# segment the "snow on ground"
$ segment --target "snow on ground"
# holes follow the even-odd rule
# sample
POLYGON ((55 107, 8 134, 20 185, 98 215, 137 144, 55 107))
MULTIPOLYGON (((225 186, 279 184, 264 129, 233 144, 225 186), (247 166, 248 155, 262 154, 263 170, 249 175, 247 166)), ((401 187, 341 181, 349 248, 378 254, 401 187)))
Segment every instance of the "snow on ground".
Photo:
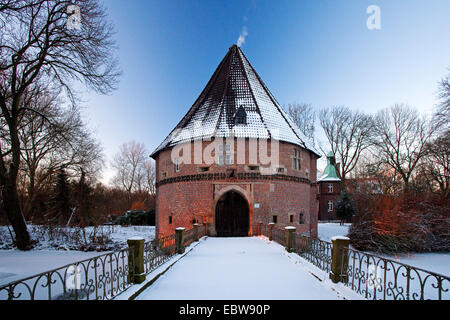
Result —
MULTIPOLYGON (((420 253, 402 254, 391 256, 378 254, 374 254, 380 256, 402 263, 444 275, 450 276, 450 253, 420 253)), ((346 224, 342 226, 338 223, 319 223, 318 228, 319 239, 330 242, 332 237, 337 236, 346 236, 349 228, 352 224, 346 224)))
POLYGON ((261 300, 314 300, 328 300, 343 299, 347 296, 336 290, 326 281, 320 280, 309 271, 304 265, 295 263, 283 247, 277 244, 271 244, 261 238, 252 237, 248 238, 208 238, 204 240, 136 299, 141 300, 246 300, 250 299, 261 300))
POLYGON ((105 253, 93 252, 70 252, 50 250, 24 252, 17 250, 0 251, 0 286, 5 284, 57 268, 100 255, 105 253))
POLYGON ((149 226, 131 226, 129 227, 115 226, 109 228, 113 228, 111 235, 112 240, 117 243, 122 243, 126 244, 127 239, 134 237, 140 237, 144 238, 146 242, 151 241, 155 238, 155 227, 149 226))
MULTIPOLYGON (((56 247, 50 239, 45 238, 41 240, 36 249, 25 252, 16 249, 10 250, 0 250, 0 285, 38 274, 43 272, 62 267, 69 264, 87 259, 107 253, 108 252, 87 252, 64 250, 65 245, 60 243, 56 247)), ((155 236, 155 227, 145 226, 133 226, 129 227, 115 226, 105 226, 104 232, 108 232, 113 242, 118 247, 127 247, 127 239, 138 236, 143 238, 147 241, 153 240, 155 236)), ((0 228, 7 232, 7 227, 0 226, 0 228)), ((91 232, 93 228, 86 228, 87 233, 91 232)), ((37 237, 32 232, 32 238, 37 237)), ((29 230, 35 230, 32 226, 29 230)))
MULTIPOLYGON (((32 238, 39 241, 33 250, 75 250, 80 247, 80 243, 83 243, 84 234, 81 228, 62 228, 56 227, 50 228, 46 226, 29 225, 28 229, 32 238)), ((128 227, 116 226, 100 226, 95 229, 92 227, 85 227, 85 235, 87 239, 93 238, 94 232, 97 237, 102 236, 106 239, 103 251, 120 249, 127 245, 126 240, 129 238, 138 236, 143 238, 147 241, 153 240, 155 236, 155 227, 151 226, 132 226, 128 227)), ((4 250, 13 249, 12 242, 8 227, 4 226, 0 226, 0 252, 4 250)), ((93 249, 96 249, 94 244, 93 249)))
POLYGON ((318 238, 324 241, 331 242, 331 239, 336 236, 347 236, 351 224, 345 224, 341 226, 339 223, 319 223, 318 226, 318 238))

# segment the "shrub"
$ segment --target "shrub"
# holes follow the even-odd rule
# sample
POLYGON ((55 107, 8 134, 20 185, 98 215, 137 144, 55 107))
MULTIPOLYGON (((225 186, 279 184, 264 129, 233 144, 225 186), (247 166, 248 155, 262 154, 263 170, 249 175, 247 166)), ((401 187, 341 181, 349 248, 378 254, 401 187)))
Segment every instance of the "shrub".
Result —
POLYGON ((349 231, 352 245, 359 250, 372 251, 384 253, 421 252, 450 252, 450 209, 447 203, 440 203, 434 196, 426 195, 410 197, 404 196, 398 197, 379 195, 358 195, 355 199, 357 214, 349 231))

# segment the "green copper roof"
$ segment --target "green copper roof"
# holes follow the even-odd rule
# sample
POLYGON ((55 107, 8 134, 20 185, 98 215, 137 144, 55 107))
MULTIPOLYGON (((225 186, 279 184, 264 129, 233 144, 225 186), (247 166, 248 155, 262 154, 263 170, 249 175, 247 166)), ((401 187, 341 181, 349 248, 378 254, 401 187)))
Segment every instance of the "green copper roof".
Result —
POLYGON ((331 163, 331 159, 335 157, 334 156, 333 152, 330 152, 327 157, 327 165, 324 171, 322 176, 319 180, 319 181, 323 181, 330 180, 340 181, 340 179, 337 174, 335 166, 331 163))

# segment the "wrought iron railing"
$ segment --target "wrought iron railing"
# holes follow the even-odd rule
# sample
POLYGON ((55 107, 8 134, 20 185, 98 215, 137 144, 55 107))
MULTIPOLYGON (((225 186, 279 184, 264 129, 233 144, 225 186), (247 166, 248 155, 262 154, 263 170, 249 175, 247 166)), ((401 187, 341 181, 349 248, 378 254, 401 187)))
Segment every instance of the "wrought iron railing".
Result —
POLYGON ((274 241, 282 245, 285 245, 286 238, 285 237, 285 230, 280 230, 282 229, 276 228, 274 227, 272 231, 272 237, 273 241, 274 241))
POLYGON ((144 244, 144 263, 145 273, 147 274, 153 271, 172 257, 175 253, 175 234, 172 235, 164 236, 144 244))
POLYGON ((346 285, 356 292, 362 295, 367 299, 380 300, 450 300, 450 277, 445 276, 375 255, 351 249, 344 249, 342 263, 343 277, 346 281, 346 285))
POLYGON ((133 251, 127 248, 122 250, 97 256, 93 258, 74 263, 63 267, 48 271, 7 284, 0 287, 0 300, 109 300, 124 291, 131 286, 130 279, 133 275, 134 267, 132 264, 133 258, 133 251))
POLYGON ((184 245, 185 247, 189 246, 192 242, 194 242, 196 236, 196 232, 199 232, 199 230, 197 230, 194 228, 191 229, 186 231, 184 235, 184 245))
POLYGON ((319 268, 329 273, 331 269, 332 255, 331 257, 332 247, 332 243, 300 235, 295 235, 295 252, 319 268))

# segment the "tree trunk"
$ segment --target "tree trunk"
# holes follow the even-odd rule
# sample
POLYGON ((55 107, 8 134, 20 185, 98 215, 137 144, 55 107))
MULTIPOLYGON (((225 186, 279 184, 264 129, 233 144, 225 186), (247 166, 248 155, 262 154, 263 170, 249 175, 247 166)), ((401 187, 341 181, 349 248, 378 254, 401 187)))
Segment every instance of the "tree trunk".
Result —
POLYGON ((2 191, 3 203, 3 207, 6 213, 8 219, 12 226, 15 233, 16 243, 18 249, 23 250, 31 250, 31 240, 24 217, 19 203, 19 199, 16 182, 7 181, 4 186, 2 191))

